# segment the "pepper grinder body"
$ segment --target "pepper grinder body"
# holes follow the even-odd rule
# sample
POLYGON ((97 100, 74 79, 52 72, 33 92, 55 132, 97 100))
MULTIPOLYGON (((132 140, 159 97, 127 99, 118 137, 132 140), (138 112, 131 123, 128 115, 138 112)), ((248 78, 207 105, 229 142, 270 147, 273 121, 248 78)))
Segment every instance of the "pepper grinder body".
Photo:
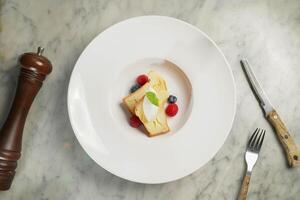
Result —
POLYGON ((0 190, 8 190, 10 187, 14 177, 17 166, 17 162, 21 156, 22 142, 23 130, 25 123, 27 115, 34 99, 41 87, 46 76, 51 73, 52 69, 52 65, 48 59, 41 55, 43 50, 40 46, 37 53, 26 53, 20 56, 19 62, 21 69, 16 92, 12 106, 7 118, 0 132, 0 190))

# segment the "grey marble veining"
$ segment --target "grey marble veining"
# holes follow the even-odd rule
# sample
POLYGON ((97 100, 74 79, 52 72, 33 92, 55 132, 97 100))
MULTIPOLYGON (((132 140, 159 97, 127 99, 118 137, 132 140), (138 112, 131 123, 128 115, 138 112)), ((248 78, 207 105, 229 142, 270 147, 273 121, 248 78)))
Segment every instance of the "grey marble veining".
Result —
POLYGON ((300 168, 288 170, 283 152, 270 127, 262 117, 262 113, 246 81, 238 60, 245 55, 250 60, 263 86, 294 136, 296 142, 300 145, 300 20, 300 1, 296 0, 285 1, 281 0, 187 0, 91 0, 87 1, 75 0, 0 0, 0 125, 2 125, 7 113, 16 85, 18 71, 16 65, 17 56, 24 52, 31 51, 40 45, 45 47, 45 54, 53 63, 54 69, 36 99, 29 114, 24 132, 23 153, 13 185, 10 191, 0 193, 0 199, 11 200, 47 199, 62 200, 100 199, 115 200, 152 200, 169 199, 180 200, 184 199, 203 200, 235 199, 237 195, 245 168, 243 156, 248 135, 256 127, 267 128, 268 134, 261 155, 252 177, 248 199, 295 200, 300 199, 300 168), (112 24, 130 17, 149 14, 172 16, 186 21, 197 26, 213 38, 220 47, 231 65, 237 86, 237 113, 232 130, 225 144, 212 160, 192 175, 178 181, 160 185, 146 185, 129 182, 112 175, 93 162, 83 150, 75 138, 68 119, 66 101, 67 86, 74 64, 84 47, 99 33, 112 24))

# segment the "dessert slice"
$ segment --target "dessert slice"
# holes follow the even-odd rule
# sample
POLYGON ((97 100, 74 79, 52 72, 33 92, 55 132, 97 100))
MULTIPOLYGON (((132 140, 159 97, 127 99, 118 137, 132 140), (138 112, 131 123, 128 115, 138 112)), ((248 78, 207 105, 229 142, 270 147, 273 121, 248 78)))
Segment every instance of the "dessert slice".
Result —
POLYGON ((165 81, 160 75, 153 71, 149 72, 150 84, 146 90, 145 96, 136 104, 135 109, 135 115, 138 116, 141 121, 146 129, 148 133, 147 135, 151 137, 165 133, 169 131, 170 129, 167 122, 167 117, 165 111, 164 106, 167 101, 168 97, 169 97, 165 81))

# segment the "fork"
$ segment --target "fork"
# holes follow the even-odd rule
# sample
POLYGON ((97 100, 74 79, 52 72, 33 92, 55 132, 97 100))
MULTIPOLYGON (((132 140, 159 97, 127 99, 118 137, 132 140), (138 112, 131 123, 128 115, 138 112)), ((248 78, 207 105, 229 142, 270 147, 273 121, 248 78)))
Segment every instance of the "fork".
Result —
POLYGON ((238 200, 246 200, 247 198, 248 189, 249 187, 251 174, 254 166, 258 158, 258 155, 262 146, 266 131, 263 129, 261 129, 257 128, 251 136, 248 143, 246 152, 245 157, 245 158, 247 165, 247 171, 243 179, 243 180, 239 195, 238 200))

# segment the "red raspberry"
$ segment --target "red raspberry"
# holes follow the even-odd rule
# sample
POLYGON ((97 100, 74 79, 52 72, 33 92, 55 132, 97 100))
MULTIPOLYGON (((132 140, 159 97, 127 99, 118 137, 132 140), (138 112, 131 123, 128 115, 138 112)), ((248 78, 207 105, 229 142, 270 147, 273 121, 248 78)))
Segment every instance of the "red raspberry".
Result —
POLYGON ((178 107, 177 104, 173 103, 174 104, 169 104, 166 109, 166 111, 165 111, 168 116, 172 117, 176 115, 178 111, 178 107))
POLYGON ((138 128, 142 123, 138 117, 136 116, 132 116, 130 119, 130 123, 129 121, 130 125, 131 126, 135 128, 138 128))
POLYGON ((143 74, 137 77, 137 83, 142 86, 143 85, 149 81, 147 80, 149 80, 147 75, 143 74))

